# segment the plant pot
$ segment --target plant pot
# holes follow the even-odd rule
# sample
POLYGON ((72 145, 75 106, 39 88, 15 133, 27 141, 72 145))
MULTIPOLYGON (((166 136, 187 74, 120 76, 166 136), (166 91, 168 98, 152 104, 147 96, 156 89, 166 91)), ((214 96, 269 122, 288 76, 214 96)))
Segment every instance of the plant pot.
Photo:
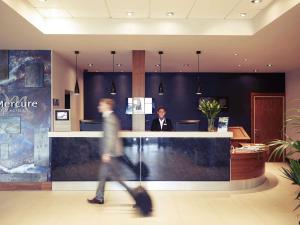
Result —
POLYGON ((208 118, 208 132, 214 132, 216 129, 214 125, 215 119, 216 118, 208 118))

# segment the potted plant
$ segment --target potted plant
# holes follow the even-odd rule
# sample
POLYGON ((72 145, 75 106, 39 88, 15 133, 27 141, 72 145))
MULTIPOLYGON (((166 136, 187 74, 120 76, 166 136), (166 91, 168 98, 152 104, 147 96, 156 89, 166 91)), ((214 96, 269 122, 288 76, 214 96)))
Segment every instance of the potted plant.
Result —
POLYGON ((219 103, 215 100, 211 100, 203 99, 199 101, 199 109, 206 117, 208 121, 208 131, 215 131, 214 123, 215 121, 216 116, 220 113, 221 109, 221 107, 219 103))
MULTIPOLYGON (((270 147, 274 147, 274 149, 270 156, 270 158, 274 158, 279 157, 281 156, 286 158, 288 163, 288 168, 282 168, 282 172, 284 175, 284 177, 292 181, 292 184, 300 186, 300 162, 292 157, 295 153, 300 153, 300 140, 295 140, 287 136, 286 132, 285 134, 286 140, 276 140, 272 141, 269 145, 270 147)), ((295 109, 296 111, 297 112, 286 120, 286 124, 289 128, 289 129, 293 130, 297 133, 300 133, 300 109, 295 109)), ((299 191, 296 197, 296 200, 300 201, 300 193, 299 191)), ((294 210, 298 209, 300 207, 300 203, 299 202, 297 206, 294 210)))

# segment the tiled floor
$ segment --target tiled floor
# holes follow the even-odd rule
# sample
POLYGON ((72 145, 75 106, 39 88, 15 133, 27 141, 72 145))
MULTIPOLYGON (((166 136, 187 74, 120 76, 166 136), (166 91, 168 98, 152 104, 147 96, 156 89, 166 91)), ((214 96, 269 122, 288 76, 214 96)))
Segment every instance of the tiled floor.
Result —
POLYGON ((155 191, 151 192, 155 206, 154 216, 145 218, 138 216, 136 212, 132 207, 132 201, 128 196, 126 192, 118 191, 107 192, 106 203, 104 206, 96 205, 90 205, 86 203, 86 198, 93 196, 93 192, 25 192, 21 191, 15 192, 0 192, 0 225, 7 225, 77 225, 81 224, 86 225, 148 225, 254 225, 297 225, 300 218, 293 210, 297 203, 294 199, 298 188, 282 177, 279 170, 282 164, 267 164, 267 174, 268 180, 264 185, 252 190, 233 192, 208 192, 190 191, 186 192, 180 191, 155 191))

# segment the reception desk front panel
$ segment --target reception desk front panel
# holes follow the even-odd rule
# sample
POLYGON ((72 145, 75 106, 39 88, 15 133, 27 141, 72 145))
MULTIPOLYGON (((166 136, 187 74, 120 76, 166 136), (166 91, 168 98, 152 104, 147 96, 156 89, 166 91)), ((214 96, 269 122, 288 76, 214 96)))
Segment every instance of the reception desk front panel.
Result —
MULTIPOLYGON (((231 133, 225 133, 191 132, 169 132, 165 133, 155 132, 121 132, 120 136, 123 140, 125 153, 134 164, 139 162, 140 159, 147 164, 150 170, 150 174, 146 180, 151 181, 230 181, 230 141, 231 133)), ((96 181, 98 177, 98 173, 100 162, 99 152, 101 152, 101 132, 72 132, 70 133, 50 133, 52 157, 51 161, 52 175, 52 181, 96 181)), ((133 173, 128 166, 122 164, 121 171, 122 177, 126 180, 134 181, 140 178, 133 173)))

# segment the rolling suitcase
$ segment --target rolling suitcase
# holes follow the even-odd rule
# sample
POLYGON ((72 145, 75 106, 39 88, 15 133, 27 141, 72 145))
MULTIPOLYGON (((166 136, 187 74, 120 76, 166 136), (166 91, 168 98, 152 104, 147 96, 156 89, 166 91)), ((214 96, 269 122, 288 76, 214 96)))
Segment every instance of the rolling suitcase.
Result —
MULTIPOLYGON (((123 181, 122 180, 118 180, 119 183, 126 188, 126 189, 134 200, 135 200, 136 206, 140 211, 143 216, 147 216, 151 215, 153 204, 152 206, 152 201, 150 196, 146 190, 145 188, 140 185, 137 187, 132 189, 123 181)), ((112 172, 115 173, 116 177, 120 177, 118 175, 118 173, 114 167, 112 165, 112 172)))
POLYGON ((146 190, 145 188, 140 185, 137 187, 133 189, 132 189, 126 185, 123 181, 119 181, 126 189, 130 194, 133 198, 135 200, 136 206, 140 211, 143 216, 147 216, 151 215, 153 204, 152 206, 152 201, 150 196, 146 190))

